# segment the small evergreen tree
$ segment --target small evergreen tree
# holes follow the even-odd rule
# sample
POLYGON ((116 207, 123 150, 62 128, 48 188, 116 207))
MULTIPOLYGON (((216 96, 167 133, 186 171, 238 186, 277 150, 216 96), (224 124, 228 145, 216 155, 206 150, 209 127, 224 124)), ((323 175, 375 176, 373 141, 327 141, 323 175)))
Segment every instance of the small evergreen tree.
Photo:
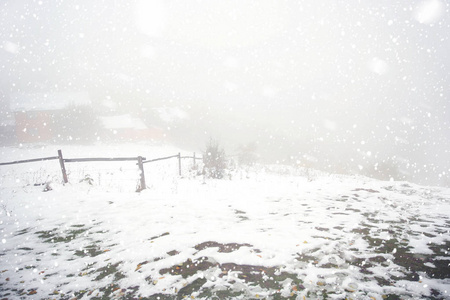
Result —
POLYGON ((221 148, 218 142, 212 139, 211 138, 208 144, 207 143, 206 149, 203 154, 204 171, 203 171, 206 176, 212 178, 221 179, 224 177, 226 166, 227 166, 226 161, 225 152, 223 148, 221 148))

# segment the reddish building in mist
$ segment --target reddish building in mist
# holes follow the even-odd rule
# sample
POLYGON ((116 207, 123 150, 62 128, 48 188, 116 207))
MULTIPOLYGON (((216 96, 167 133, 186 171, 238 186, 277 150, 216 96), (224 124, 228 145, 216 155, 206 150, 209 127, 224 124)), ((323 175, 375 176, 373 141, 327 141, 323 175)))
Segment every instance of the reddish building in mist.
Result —
POLYGON ((10 109, 14 116, 14 124, 15 134, 17 141, 22 143, 45 142, 54 139, 57 131, 53 128, 55 121, 55 116, 61 113, 70 106, 83 105, 91 105, 88 94, 86 93, 32 93, 28 94, 24 93, 11 94, 10 103, 10 109))
POLYGON ((52 138, 52 131, 49 125, 52 121, 51 116, 51 111, 33 111, 29 112, 23 111, 19 111, 14 113, 15 121, 15 129, 17 141, 22 142, 32 142, 47 141, 52 138))

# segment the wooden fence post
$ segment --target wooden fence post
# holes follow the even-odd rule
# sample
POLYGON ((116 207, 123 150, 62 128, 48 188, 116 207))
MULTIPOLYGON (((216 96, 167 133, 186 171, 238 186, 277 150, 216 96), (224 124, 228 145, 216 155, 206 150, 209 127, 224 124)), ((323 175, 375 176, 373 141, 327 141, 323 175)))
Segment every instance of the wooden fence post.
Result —
POLYGON ((196 164, 196 154, 194 151, 193 156, 193 166, 195 170, 196 164))
POLYGON ((178 153, 178 157, 179 167, 179 175, 181 178, 181 153, 178 153))
POLYGON ((143 158, 140 156, 138 156, 138 165, 140 172, 140 186, 137 191, 139 192, 145 189, 146 189, 145 175, 144 173, 143 158))
POLYGON ((58 150, 58 156, 62 173, 63 177, 63 179, 64 183, 68 183, 68 179, 66 171, 63 157, 62 152, 62 150, 58 150))

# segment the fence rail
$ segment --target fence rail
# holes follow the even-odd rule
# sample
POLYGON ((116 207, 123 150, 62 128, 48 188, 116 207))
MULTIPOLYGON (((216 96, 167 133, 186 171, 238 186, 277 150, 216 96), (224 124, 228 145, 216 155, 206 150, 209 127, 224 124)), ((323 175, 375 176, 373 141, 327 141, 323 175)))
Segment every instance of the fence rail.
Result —
POLYGON ((174 155, 166 157, 159 158, 147 160, 144 160, 142 163, 156 162, 157 161, 169 159, 179 157, 178 153, 177 155, 174 155))
POLYGON ((125 157, 121 158, 82 158, 68 159, 64 159, 64 162, 68 163, 77 162, 90 162, 99 161, 97 162, 104 161, 135 161, 139 158, 135 157, 125 157))
POLYGON ((49 160, 55 160, 59 158, 58 156, 53 156, 55 157, 48 157, 32 159, 23 160, 15 161, 10 162, 0 163, 0 165, 4 165, 19 164, 24 163, 37 162, 49 160))
POLYGON ((203 159, 202 157, 188 156, 181 156, 182 159, 192 159, 199 160, 203 160, 203 159))
POLYGON ((194 166, 196 161, 197 160, 201 160, 201 157, 196 157, 195 153, 191 156, 181 156, 181 152, 175 155, 164 157, 146 160, 146 158, 141 156, 133 157, 117 157, 107 158, 103 157, 93 158, 63 158, 62 150, 58 150, 58 156, 40 158, 23 160, 8 162, 0 163, 0 166, 5 165, 9 165, 25 163, 37 162, 49 160, 59 160, 61 170, 63 178, 64 183, 69 183, 68 178, 65 166, 65 163, 88 162, 96 162, 131 161, 135 161, 140 171, 140 185, 137 189, 138 192, 146 189, 144 166, 145 163, 149 163, 173 158, 178 158, 178 164, 179 176, 181 176, 181 159, 193 159, 194 166))

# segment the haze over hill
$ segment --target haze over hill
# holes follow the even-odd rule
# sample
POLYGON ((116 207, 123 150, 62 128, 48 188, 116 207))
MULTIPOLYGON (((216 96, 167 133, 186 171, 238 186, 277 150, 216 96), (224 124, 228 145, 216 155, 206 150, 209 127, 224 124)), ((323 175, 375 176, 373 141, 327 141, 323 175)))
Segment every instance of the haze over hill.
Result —
POLYGON ((202 148, 209 137, 215 137, 232 153, 241 145, 254 142, 262 160, 297 163, 335 172, 360 173, 386 178, 405 179, 421 183, 448 185, 450 181, 450 127, 449 106, 450 28, 449 3, 441 0, 411 1, 380 1, 365 3, 358 1, 317 2, 287 0, 239 1, 114 1, 46 1, 6 0, 0 4, 0 75, 1 121, 9 118, 10 94, 37 92, 46 93, 72 91, 88 92, 93 102, 100 107, 127 113, 150 114, 153 108, 164 107, 176 108, 185 113, 185 118, 164 123, 175 144, 189 148, 202 148))

